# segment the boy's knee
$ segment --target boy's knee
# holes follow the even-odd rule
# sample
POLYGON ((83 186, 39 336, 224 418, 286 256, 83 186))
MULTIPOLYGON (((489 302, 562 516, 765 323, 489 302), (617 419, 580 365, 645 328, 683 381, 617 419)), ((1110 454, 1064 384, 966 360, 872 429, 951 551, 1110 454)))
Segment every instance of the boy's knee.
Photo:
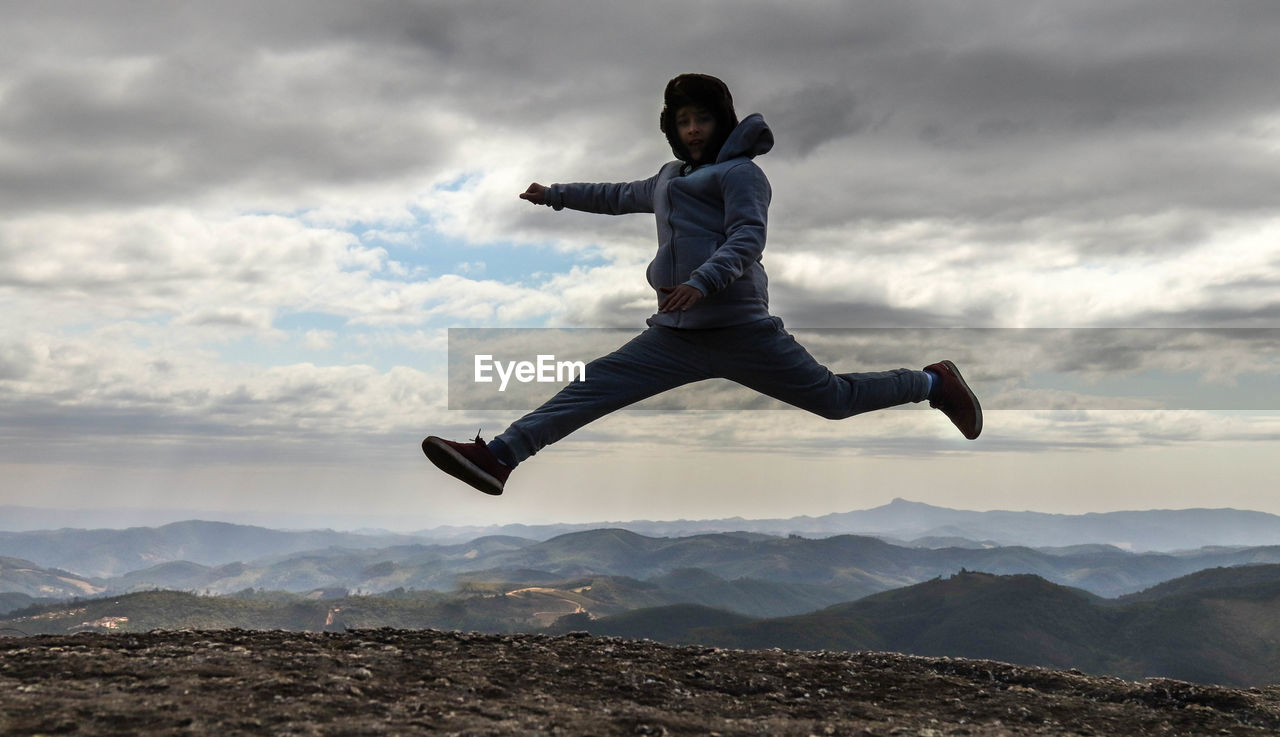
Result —
POLYGON ((842 420, 847 418, 854 414, 843 408, 823 408, 815 412, 826 420, 842 420))

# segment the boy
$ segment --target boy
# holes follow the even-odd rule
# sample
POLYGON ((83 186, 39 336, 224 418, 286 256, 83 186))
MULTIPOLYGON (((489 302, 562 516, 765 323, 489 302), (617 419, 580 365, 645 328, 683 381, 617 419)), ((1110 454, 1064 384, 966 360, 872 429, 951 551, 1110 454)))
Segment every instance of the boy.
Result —
POLYGON ((518 420, 487 444, 478 437, 466 444, 431 436, 422 442, 423 451, 437 467, 487 494, 501 494, 512 469, 536 452, 590 422, 627 405, 684 384, 710 378, 725 378, 832 420, 924 399, 945 413, 967 439, 976 439, 983 428, 980 404, 953 363, 944 360, 919 371, 904 369, 870 373, 834 374, 811 357, 768 311, 767 278, 761 262, 771 190, 766 177, 752 159, 771 150, 774 136, 758 113, 738 121, 728 88, 717 77, 687 73, 669 81, 659 124, 677 158, 648 179, 628 183, 531 185, 520 197, 534 204, 606 214, 654 213, 660 245, 646 275, 657 296, 658 311, 647 320, 648 329, 613 353, 586 364, 585 380, 572 382, 542 406, 518 420))

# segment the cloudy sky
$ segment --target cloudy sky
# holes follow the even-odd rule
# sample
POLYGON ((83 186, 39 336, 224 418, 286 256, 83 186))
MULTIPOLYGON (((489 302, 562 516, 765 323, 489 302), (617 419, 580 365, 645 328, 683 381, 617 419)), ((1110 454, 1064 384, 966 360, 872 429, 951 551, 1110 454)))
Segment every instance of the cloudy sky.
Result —
POLYGON ((814 515, 876 506, 898 497, 963 508, 1068 512, 1230 506, 1280 513, 1273 459, 1280 434, 1280 217, 1275 194, 1280 188, 1280 8, 1270 1, 1206 3, 1195 0, 899 2, 253 2, 3 2, 0 57, 0 505, 164 510, 416 529, 442 524, 814 515), (656 126, 664 82, 681 71, 711 72, 730 84, 740 114, 763 113, 778 142, 759 162, 774 187, 766 265, 774 311, 836 371, 875 370, 955 359, 990 408, 983 438, 967 443, 940 414, 917 406, 834 423, 799 412, 716 404, 729 387, 706 383, 677 401, 607 417, 520 466, 502 498, 486 498, 438 474, 419 453, 422 436, 496 435, 520 412, 449 408, 449 328, 639 328, 655 307, 643 275, 654 246, 652 218, 596 216, 531 206, 515 197, 530 181, 627 181, 647 177, 672 156, 656 126))

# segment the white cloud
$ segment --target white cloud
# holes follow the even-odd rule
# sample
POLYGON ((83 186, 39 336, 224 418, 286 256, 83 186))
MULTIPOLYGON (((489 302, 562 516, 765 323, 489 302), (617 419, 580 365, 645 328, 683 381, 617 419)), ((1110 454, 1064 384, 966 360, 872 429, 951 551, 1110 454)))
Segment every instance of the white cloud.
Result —
POLYGON ((313 329, 306 332, 304 336, 304 344, 308 349, 318 351, 324 351, 332 348, 337 334, 335 331, 313 329))

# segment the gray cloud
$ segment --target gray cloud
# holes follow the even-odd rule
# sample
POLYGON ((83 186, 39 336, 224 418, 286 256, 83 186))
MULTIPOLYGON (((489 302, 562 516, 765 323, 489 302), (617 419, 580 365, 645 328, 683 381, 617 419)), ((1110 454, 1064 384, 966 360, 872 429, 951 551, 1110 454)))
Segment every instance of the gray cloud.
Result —
POLYGON ((1114 322, 1129 325, 1179 327, 1208 326, 1242 328, 1267 328, 1280 324, 1280 300, 1269 299, 1265 302, 1246 306, 1210 305, 1186 309, 1148 310, 1137 312, 1114 322))
POLYGON ((824 143, 861 132, 872 122, 860 110, 860 105, 854 93, 846 87, 835 85, 820 85, 781 92, 779 97, 761 102, 761 108, 768 111, 768 119, 772 127, 785 134, 777 150, 778 154, 807 156, 824 143))
POLYGON ((429 102, 446 51, 451 11, 388 2, 385 13, 358 14, 341 4, 313 15, 296 5, 160 5, 148 11, 128 3, 102 14, 103 5, 91 4, 76 18, 41 15, 9 18, 9 30, 25 30, 9 48, 26 49, 3 81, 3 105, 0 109, 0 143, 20 152, 0 172, 4 206, 16 210, 172 202, 235 188, 251 198, 274 191, 393 178, 436 162, 446 142, 415 117, 429 102))
MULTIPOLYGON (((836 186, 852 186, 858 217, 893 219, 925 215, 1018 219, 1045 213, 1099 214, 1184 208, 1251 209, 1266 207, 1280 175, 1252 155, 1249 141, 1222 135, 1254 116, 1274 115, 1267 92, 1280 57, 1272 48, 1280 20, 1264 5, 1236 2, 1209 12, 1197 3, 970 3, 961 8, 919 2, 793 7, 748 3, 629 7, 479 2, 464 5, 397 1, 360 4, 78 4, 75 13, 22 3, 9 10, 4 38, 10 65, 0 116, 0 142, 19 152, 0 172, 0 201, 22 208, 157 202, 233 188, 249 192, 431 175, 461 131, 435 129, 423 114, 443 113, 480 126, 471 136, 518 128, 536 131, 553 146, 585 118, 588 148, 618 149, 623 141, 651 141, 645 151, 663 150, 654 127, 661 83, 693 65, 729 79, 744 111, 765 109, 776 123, 779 159, 806 156, 825 143, 854 136, 863 142, 813 166, 830 167, 836 186)), ((566 170, 582 170, 600 153, 591 150, 584 161, 565 160, 566 170)), ((813 220, 838 222, 854 213, 829 210, 813 220)))
POLYGON ((36 365, 36 359, 34 351, 30 346, 20 343, 7 343, 0 346, 0 380, 19 380, 25 378, 36 365))
POLYGON ((992 324, 994 316, 988 309, 961 315, 921 308, 899 307, 872 300, 844 300, 826 295, 807 295, 791 285, 784 283, 770 290, 774 313, 784 317, 788 325, 803 328, 856 328, 966 326, 992 324))

